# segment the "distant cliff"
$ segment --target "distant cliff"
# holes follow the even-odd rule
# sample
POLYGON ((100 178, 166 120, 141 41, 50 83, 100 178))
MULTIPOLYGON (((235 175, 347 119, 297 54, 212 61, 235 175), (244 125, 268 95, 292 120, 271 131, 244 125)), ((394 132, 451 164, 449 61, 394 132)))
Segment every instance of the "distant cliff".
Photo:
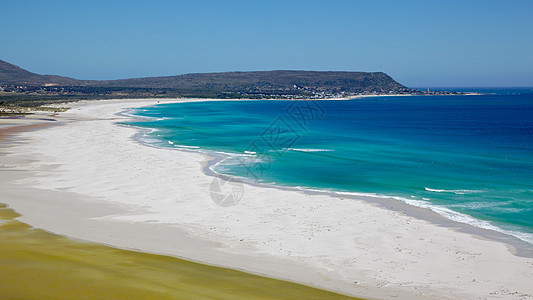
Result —
POLYGON ((190 74, 164 77, 154 77, 122 80, 100 81, 92 84, 97 86, 114 87, 160 88, 205 91, 211 91, 219 93, 278 94, 326 93, 330 94, 339 93, 357 93, 374 91, 378 92, 401 91, 410 90, 397 82, 385 73, 378 72, 374 73, 360 72, 327 72, 305 71, 282 71, 231 72, 190 74))
POLYGON ((244 72, 204 73, 159 77, 154 77, 114 80, 83 80, 53 75, 41 75, 27 71, 19 67, 0 60, 0 100, 12 99, 75 99, 143 97, 201 97, 266 99, 271 98, 319 98, 348 97, 353 95, 370 94, 404 94, 418 92, 400 84, 383 72, 349 72, 329 71, 325 72, 311 71, 266 71, 244 72))

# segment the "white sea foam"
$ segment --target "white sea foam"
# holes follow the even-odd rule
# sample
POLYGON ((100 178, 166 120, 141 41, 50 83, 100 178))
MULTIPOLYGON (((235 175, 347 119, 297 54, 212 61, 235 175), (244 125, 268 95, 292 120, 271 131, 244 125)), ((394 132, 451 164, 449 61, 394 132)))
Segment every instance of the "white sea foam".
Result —
POLYGON ((451 220, 472 225, 476 227, 490 230, 502 233, 516 237, 528 243, 533 244, 533 234, 503 229, 494 225, 487 221, 481 220, 465 214, 457 212, 442 206, 425 204, 423 205, 418 205, 418 206, 430 209, 435 212, 451 220))
POLYGON ((430 203, 427 198, 422 198, 425 200, 410 199, 402 197, 384 195, 372 193, 350 192, 340 192, 325 190, 302 188, 297 189, 319 192, 325 192, 340 195, 347 195, 361 197, 370 197, 386 199, 393 199, 401 201, 413 206, 424 208, 428 209, 450 220, 470 225, 476 227, 490 230, 506 234, 517 238, 528 243, 533 244, 533 234, 510 230, 503 229, 494 225, 487 221, 477 219, 469 215, 457 212, 443 206, 430 203))
POLYGON ((172 143, 174 146, 175 147, 179 148, 192 149, 200 149, 200 147, 196 146, 192 146, 180 145, 176 145, 172 143))
POLYGON ((443 193, 452 193, 460 195, 467 194, 480 193, 484 192, 481 190, 474 190, 460 189, 452 190, 438 189, 434 189, 426 187, 425 186, 425 190, 430 192, 443 193))
POLYGON ((131 111, 124 111, 126 112, 122 112, 122 115, 136 119, 152 121, 158 121, 167 119, 168 118, 162 117, 158 117, 144 116, 135 114, 131 111))
POLYGON ((494 208, 498 207, 498 210, 502 209, 501 206, 504 206, 510 204, 507 202, 491 202, 487 201, 483 202, 479 202, 475 201, 477 202, 470 202, 454 204, 449 205, 449 207, 458 208, 476 209, 485 208, 494 208))
POLYGON ((217 163, 217 165, 226 166, 230 166, 241 165, 250 166, 254 164, 260 163, 264 161, 261 157, 254 155, 232 155, 227 158, 217 163))
POLYGON ((283 148, 283 150, 287 151, 291 151, 308 152, 328 152, 333 151, 335 150, 327 149, 317 149, 309 148, 311 149, 305 148, 283 148))
POLYGON ((221 151, 217 152, 216 153, 224 155, 230 157, 257 157, 257 154, 255 153, 250 152, 248 153, 243 153, 225 152, 219 152, 221 151))

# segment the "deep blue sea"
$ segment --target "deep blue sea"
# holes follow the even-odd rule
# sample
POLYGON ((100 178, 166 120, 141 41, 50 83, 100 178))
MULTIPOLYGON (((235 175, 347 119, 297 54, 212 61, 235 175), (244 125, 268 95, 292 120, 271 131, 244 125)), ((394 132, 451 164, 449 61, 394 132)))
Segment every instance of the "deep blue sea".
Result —
POLYGON ((134 110, 133 114, 144 117, 143 121, 128 124, 153 129, 145 138, 156 146, 182 148, 193 148, 230 154, 229 158, 214 166, 215 171, 262 182, 316 189, 387 196, 419 206, 430 208, 451 219, 507 233, 533 244, 533 89, 464 89, 488 94, 471 96, 412 96, 364 98, 346 101, 250 101, 196 102, 158 105, 134 110))

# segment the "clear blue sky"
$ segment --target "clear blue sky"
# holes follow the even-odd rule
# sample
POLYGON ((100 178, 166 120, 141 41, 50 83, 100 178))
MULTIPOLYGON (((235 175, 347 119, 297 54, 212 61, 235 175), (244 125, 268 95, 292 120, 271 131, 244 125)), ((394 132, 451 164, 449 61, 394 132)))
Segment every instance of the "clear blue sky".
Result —
POLYGON ((438 86, 533 86, 533 0, 477 1, 462 0, 432 1, 384 1, 328 0, 212 1, 204 0, 182 1, 60 1, 0 0, 0 59, 41 74, 56 74, 83 79, 112 79, 203 72, 288 69, 311 70, 384 71, 403 84, 413 87, 438 86))

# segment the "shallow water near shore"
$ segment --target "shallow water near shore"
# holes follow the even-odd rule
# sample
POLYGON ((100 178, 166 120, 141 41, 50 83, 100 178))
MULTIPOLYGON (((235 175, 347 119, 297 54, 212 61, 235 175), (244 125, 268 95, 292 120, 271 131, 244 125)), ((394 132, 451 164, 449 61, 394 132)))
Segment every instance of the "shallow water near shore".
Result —
POLYGON ((415 96, 366 98, 349 101, 294 102, 290 101, 239 101, 166 104, 133 110, 133 114, 146 118, 141 122, 133 122, 128 124, 154 129, 143 138, 155 146, 206 150, 227 153, 230 157, 217 164, 214 170, 220 173, 242 177, 260 182, 357 194, 392 197, 410 204, 429 208, 450 219, 506 233, 533 244, 533 101, 533 96, 529 90, 502 91, 492 90, 490 94, 475 96, 415 96))

